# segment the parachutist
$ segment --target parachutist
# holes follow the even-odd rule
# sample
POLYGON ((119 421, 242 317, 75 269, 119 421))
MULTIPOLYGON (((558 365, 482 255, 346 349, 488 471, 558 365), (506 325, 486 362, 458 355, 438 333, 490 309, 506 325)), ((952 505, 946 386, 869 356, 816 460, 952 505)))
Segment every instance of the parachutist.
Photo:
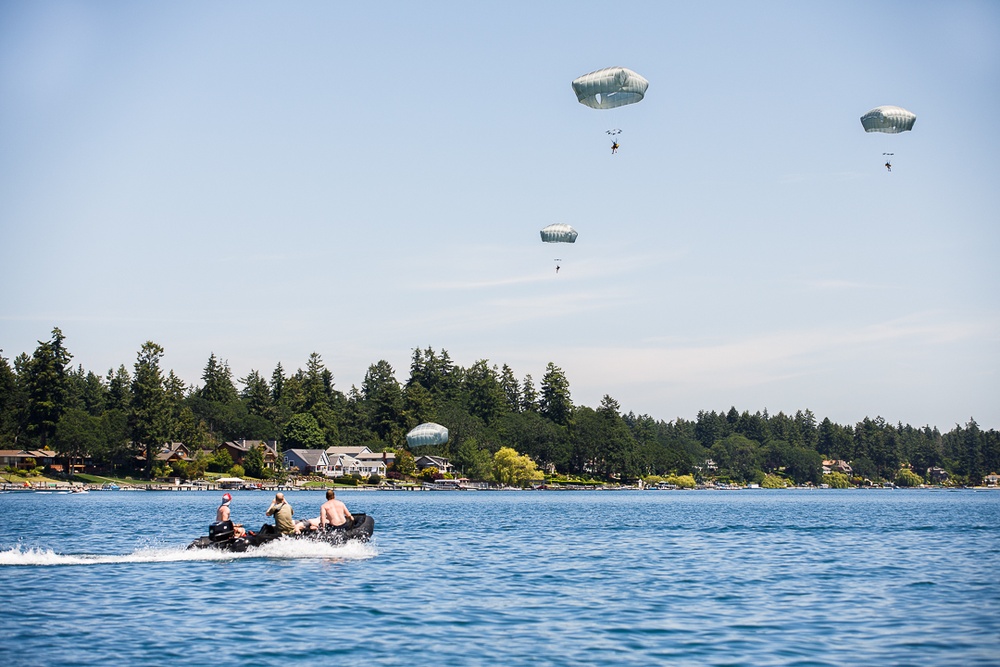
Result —
POLYGON ((891 171, 891 163, 887 161, 885 164, 885 166, 890 173, 891 171))
POLYGON ((612 147, 612 154, 616 154, 619 147, 619 145, 617 142, 613 142, 612 147))
POLYGON ((555 269, 557 274, 558 274, 559 270, 560 270, 560 266, 558 264, 555 269))

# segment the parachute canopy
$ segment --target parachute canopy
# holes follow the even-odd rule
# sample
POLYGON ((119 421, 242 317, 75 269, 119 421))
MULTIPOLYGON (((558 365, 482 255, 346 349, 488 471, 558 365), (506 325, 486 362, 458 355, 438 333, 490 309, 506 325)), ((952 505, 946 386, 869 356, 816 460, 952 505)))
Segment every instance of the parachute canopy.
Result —
POLYGON ((895 106, 879 106, 865 113, 861 118, 861 122, 866 132, 899 133, 912 130, 916 118, 915 114, 905 109, 895 106))
POLYGON ((540 231, 541 241, 548 243, 575 243, 579 233, 568 224, 556 223, 546 227, 540 231))
POLYGON ((448 442, 449 436, 448 429, 436 423, 424 423, 417 426, 406 434, 407 443, 411 448, 420 446, 444 444, 448 442))
POLYGON ((592 72, 579 77, 572 82, 573 89, 580 103, 594 109, 612 109, 641 101, 649 85, 647 80, 635 72, 623 67, 611 67, 592 72))

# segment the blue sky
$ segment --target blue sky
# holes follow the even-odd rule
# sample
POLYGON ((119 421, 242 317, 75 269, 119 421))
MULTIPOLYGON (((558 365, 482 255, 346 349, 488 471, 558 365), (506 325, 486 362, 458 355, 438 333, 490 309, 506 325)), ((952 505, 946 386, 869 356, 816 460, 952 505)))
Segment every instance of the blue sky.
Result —
POLYGON ((61 327, 75 362, 98 373, 132 363, 146 339, 165 346, 164 366, 196 384, 211 353, 228 361, 235 375, 303 367, 310 352, 319 352, 341 391, 360 384, 369 365, 385 358, 405 382, 413 348, 445 349, 463 367, 484 358, 540 380, 549 361, 565 370, 575 404, 594 406, 608 393, 628 412, 693 419, 699 409, 812 412, 848 425, 868 416, 947 430, 974 417, 983 428, 1000 428, 1000 171, 999 167, 1000 4, 993 2, 638 2, 606 3, 42 2, 0 4, 0 349, 11 359, 61 327), (645 101, 612 112, 578 105, 569 83, 581 74, 617 64, 635 70, 651 82, 645 101), (858 118, 877 105, 899 105, 918 115, 912 133, 865 134, 858 118), (581 236, 572 247, 541 244, 537 230, 555 222, 571 223, 581 236), (621 127, 621 151, 612 157, 605 129, 621 127), (884 151, 894 152, 892 174, 882 167, 884 151))

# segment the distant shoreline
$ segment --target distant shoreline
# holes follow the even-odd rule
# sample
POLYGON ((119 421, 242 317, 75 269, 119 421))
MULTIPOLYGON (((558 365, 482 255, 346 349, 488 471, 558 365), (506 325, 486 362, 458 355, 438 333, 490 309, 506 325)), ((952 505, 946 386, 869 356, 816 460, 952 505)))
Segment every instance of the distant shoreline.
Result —
POLYGON ((128 487, 106 488, 107 485, 56 483, 47 482, 28 486, 21 484, 6 483, 0 484, 0 492, 21 493, 57 492, 66 494, 100 492, 104 493, 147 492, 193 493, 226 491, 263 492, 297 492, 322 491, 333 489, 337 491, 390 492, 394 493, 405 492, 453 493, 473 495, 470 491, 520 491, 553 492, 578 491, 599 492, 632 491, 673 492, 798 491, 984 491, 1000 491, 998 486, 951 487, 941 486, 896 487, 852 487, 844 489, 798 486, 792 486, 779 489, 739 486, 703 486, 693 489, 622 486, 549 486, 542 488, 499 487, 470 490, 457 489, 453 490, 427 489, 420 486, 317 486, 304 488, 286 485, 265 487, 254 489, 227 489, 218 485, 190 486, 167 484, 136 484, 128 487))

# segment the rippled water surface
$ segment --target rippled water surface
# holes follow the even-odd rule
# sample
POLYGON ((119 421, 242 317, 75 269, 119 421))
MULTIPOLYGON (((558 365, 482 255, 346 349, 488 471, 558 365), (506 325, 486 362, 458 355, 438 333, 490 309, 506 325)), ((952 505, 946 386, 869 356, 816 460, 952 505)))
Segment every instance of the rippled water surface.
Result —
MULTIPOLYGON (((697 664, 702 665, 1000 665, 1000 491, 762 491, 729 492, 339 492, 350 508, 376 517, 375 540, 336 547, 283 542, 241 555, 184 550, 214 517, 218 493, 99 492, 77 495, 0 493, 0 585, 7 608, 0 613, 0 661, 8 665, 613 665, 697 664)), ((262 492, 234 492, 233 517, 253 528, 262 523, 271 496, 262 492)), ((300 519, 318 514, 320 492, 292 492, 288 496, 300 519)))

